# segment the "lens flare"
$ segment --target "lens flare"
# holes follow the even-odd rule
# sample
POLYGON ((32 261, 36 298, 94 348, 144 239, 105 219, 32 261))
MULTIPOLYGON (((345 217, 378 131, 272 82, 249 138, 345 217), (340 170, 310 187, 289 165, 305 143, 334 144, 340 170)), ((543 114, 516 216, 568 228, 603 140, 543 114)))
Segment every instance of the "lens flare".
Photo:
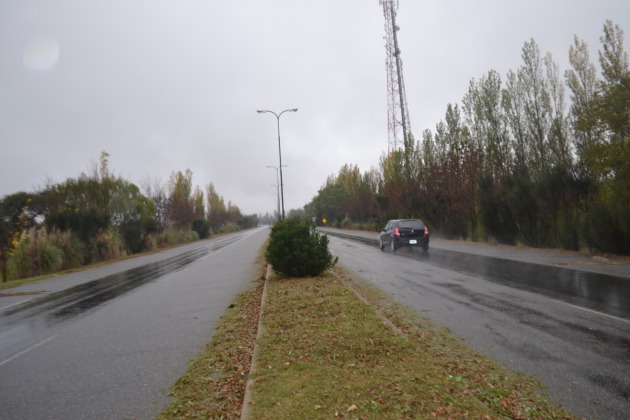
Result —
POLYGON ((48 35, 40 35, 31 39, 24 50, 23 57, 24 65, 30 69, 39 70, 45 70, 51 68, 58 60, 60 53, 60 49, 55 37, 48 35))

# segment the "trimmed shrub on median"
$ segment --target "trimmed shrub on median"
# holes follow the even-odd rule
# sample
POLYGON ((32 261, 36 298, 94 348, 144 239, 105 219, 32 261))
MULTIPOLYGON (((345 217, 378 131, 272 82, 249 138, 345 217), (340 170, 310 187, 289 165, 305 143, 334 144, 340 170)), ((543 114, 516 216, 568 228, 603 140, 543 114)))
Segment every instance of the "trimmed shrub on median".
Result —
POLYGON ((318 233, 314 227, 296 218, 279 222, 272 228, 268 247, 265 256, 276 272, 289 277, 318 276, 337 262, 337 258, 333 258, 328 248, 328 235, 318 233))

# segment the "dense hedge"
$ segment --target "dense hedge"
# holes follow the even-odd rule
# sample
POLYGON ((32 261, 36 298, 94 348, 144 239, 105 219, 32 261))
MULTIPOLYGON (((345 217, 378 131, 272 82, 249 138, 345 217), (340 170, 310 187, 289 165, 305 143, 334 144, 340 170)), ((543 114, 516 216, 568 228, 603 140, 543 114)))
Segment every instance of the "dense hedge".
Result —
POLYGON ((333 257, 328 248, 328 236, 315 231, 315 227, 301 221, 297 217, 286 221, 279 222, 272 228, 270 242, 265 255, 267 260, 273 267, 275 271, 285 276, 294 277, 315 276, 320 274, 335 264, 337 259, 333 257))

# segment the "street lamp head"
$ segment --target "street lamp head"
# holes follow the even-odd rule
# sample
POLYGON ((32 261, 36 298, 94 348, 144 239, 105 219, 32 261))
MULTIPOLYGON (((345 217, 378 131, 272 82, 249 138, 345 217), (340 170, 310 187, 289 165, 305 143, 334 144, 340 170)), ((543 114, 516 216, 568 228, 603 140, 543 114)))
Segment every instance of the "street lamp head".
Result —
MULTIPOLYGON (((277 116, 279 115, 274 112, 269 110, 258 110, 255 112, 260 113, 271 113, 277 116)), ((287 109, 281 112, 280 115, 284 113, 285 112, 297 112, 298 110, 298 108, 293 108, 291 109, 287 109)))
MULTIPOLYGON (((284 220, 285 213, 284 210, 284 195, 283 190, 282 169, 283 165, 282 164, 281 145, 280 140, 280 118, 284 112, 297 112, 299 108, 294 108, 290 109, 286 109, 278 114, 272 111, 268 110, 257 110, 258 113, 271 113, 277 118, 278 132, 278 143, 279 161, 279 165, 276 169, 279 176, 279 197, 282 203, 282 220, 284 220)), ((272 167, 271 165, 267 168, 272 167)), ((280 205, 279 208, 280 211, 280 205)))

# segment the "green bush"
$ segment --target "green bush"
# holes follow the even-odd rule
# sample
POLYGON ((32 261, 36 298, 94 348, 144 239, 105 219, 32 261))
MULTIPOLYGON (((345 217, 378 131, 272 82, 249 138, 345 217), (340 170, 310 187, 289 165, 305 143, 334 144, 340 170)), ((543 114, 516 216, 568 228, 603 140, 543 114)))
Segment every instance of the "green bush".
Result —
POLYGON ((194 231, 190 230, 192 231, 186 231, 184 234, 184 242, 191 242, 198 241, 200 238, 198 233, 194 231))
POLYGON ((47 240, 62 251, 62 265, 60 269, 68 269, 80 267, 88 257, 85 245, 81 241, 81 240, 70 231, 61 231, 54 229, 51 231, 47 231, 47 240))
POLYGON ((161 233, 157 238, 157 248, 163 248, 199 240, 200 238, 198 233, 194 231, 186 231, 175 228, 172 227, 161 233))
POLYGON ((27 239, 20 242, 20 243, 9 256, 7 263, 7 267, 8 275, 7 273, 8 280, 26 278, 31 276, 31 267, 29 257, 28 244, 28 239, 27 239))
POLYGON ((144 245, 145 229, 144 224, 142 220, 132 220, 121 225, 120 230, 121 235, 128 250, 133 254, 141 252, 144 250, 144 245))
POLYGON ((219 233, 232 233, 237 232, 241 229, 240 228, 237 224, 233 223, 228 223, 224 225, 219 229, 219 233))
POLYGON ((328 248, 328 236, 315 231, 315 227, 301 221, 296 218, 285 221, 279 222, 271 229, 270 241, 265 256, 276 272, 286 276, 293 277, 316 276, 333 266, 337 261, 331 254, 328 248))
POLYGON ((359 224, 356 228, 356 229, 366 231, 375 232, 379 232, 385 224, 378 221, 374 219, 370 219, 370 220, 359 224))
POLYGON ((185 241, 183 231, 173 228, 169 228, 161 234, 159 246, 160 248, 165 247, 181 244, 185 241))
POLYGON ((147 251, 153 251, 159 249, 160 244, 161 242, 160 235, 155 233, 153 233, 146 236, 144 243, 144 249, 147 251))
POLYGON ((107 229, 111 225, 110 214, 106 211, 94 207, 84 210, 80 210, 68 209, 57 212, 53 212, 46 217, 46 224, 49 230, 58 229, 64 231, 71 230, 76 235, 85 243, 90 243, 96 239, 102 231, 107 229))
POLYGON ((40 229, 33 227, 27 233, 23 235, 18 247, 10 254, 7 263, 8 273, 8 277, 14 279, 24 278, 57 272, 63 268, 64 256, 63 250, 55 241, 53 235, 48 234, 45 229, 40 229))
POLYGON ((624 255, 630 255, 630 222, 628 217, 630 210, 630 203, 625 203, 614 200, 603 201, 603 200, 594 204, 591 208, 588 216, 588 220, 590 227, 591 240, 595 249, 602 252, 612 253, 624 255))
POLYGON ((49 274, 54 273, 61 270, 63 263, 63 251, 49 241, 46 241, 40 244, 41 250, 40 249, 41 255, 41 267, 40 269, 42 274, 49 274))
POLYGON ((201 239, 205 239, 209 237, 210 233, 210 226, 211 228, 210 222, 206 219, 195 219, 192 224, 192 230, 198 233, 199 238, 201 239))
POLYGON ((94 244, 92 254, 92 262, 101 262, 119 258, 126 255, 126 248, 118 230, 114 229, 109 229, 100 233, 97 237, 94 244))

